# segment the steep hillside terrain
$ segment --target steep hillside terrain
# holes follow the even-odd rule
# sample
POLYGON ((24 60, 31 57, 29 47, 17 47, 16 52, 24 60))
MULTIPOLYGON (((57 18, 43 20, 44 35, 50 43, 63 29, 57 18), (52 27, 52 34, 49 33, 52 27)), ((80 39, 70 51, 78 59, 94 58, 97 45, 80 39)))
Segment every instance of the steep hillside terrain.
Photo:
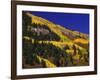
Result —
POLYGON ((76 31, 71 30, 66 28, 62 26, 49 21, 41 17, 37 16, 34 15, 28 12, 23 12, 23 68, 42 68, 53 67, 51 68, 58 67, 76 66, 85 66, 89 65, 89 36, 86 34, 76 31))

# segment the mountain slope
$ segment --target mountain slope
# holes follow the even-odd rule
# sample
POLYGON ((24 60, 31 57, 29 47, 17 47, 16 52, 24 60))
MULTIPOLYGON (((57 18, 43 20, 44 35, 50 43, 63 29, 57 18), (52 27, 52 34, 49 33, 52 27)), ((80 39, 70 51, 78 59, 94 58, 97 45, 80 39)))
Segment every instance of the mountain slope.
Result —
MULTIPOLYGON (((54 23, 47 20, 41 17, 39 17, 29 13, 26 13, 28 16, 32 18, 32 23, 43 25, 46 25, 53 31, 57 34, 62 36, 66 36, 61 33, 66 32, 66 34, 70 34, 74 36, 83 38, 88 39, 88 35, 86 34, 80 33, 82 32, 74 31, 70 30, 65 28, 62 26, 55 24, 54 23), (51 26, 52 26, 52 27, 51 28, 51 26)), ((69 36, 68 35, 68 37, 69 37, 69 36)))
POLYGON ((84 66, 89 65, 89 36, 86 34, 76 31, 71 30, 66 28, 62 26, 49 21, 41 17, 37 16, 34 15, 28 12, 23 12, 23 55, 25 60, 24 68, 27 68, 26 64, 32 67, 57 67, 74 66, 84 66), (41 61, 42 59, 42 63, 41 61))

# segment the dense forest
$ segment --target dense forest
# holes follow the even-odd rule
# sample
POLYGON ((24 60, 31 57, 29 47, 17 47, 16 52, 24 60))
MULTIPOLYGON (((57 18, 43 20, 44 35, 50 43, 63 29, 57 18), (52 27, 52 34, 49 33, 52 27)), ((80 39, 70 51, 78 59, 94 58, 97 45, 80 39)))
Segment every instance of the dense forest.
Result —
MULTIPOLYGON (((89 43, 87 43, 87 41, 89 39, 84 40, 84 43, 80 42, 75 43, 74 41, 70 40, 71 39, 67 37, 69 36, 62 35, 64 34, 61 32, 65 30, 54 26, 54 29, 53 26, 54 25, 53 22, 51 27, 51 23, 48 22, 48 25, 47 24, 43 24, 32 22, 33 21, 37 19, 32 15, 34 17, 30 17, 27 13, 23 11, 22 18, 23 23, 22 26, 22 35, 23 33, 22 41, 23 57, 23 68, 42 68, 55 67, 59 67, 76 66, 82 66, 89 65, 89 47, 88 49, 89 43)), ((82 41, 83 39, 84 38, 80 39, 82 41)), ((77 37, 80 38, 80 37, 81 36, 77 37)), ((74 40, 77 41, 79 40, 74 40)), ((73 32, 72 34, 74 34, 73 32)), ((77 36, 76 34, 75 36, 77 36)))

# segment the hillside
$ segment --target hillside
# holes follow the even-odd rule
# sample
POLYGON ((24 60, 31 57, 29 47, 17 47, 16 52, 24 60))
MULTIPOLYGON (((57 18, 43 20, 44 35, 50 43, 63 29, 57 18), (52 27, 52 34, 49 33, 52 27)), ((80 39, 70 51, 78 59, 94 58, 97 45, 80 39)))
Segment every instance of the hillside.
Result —
POLYGON ((76 31, 71 30, 66 28, 62 26, 49 21, 41 17, 37 16, 34 15, 28 12, 23 12, 23 68, 37 68, 55 67, 59 67, 76 66, 85 66, 89 65, 89 36, 86 34, 76 31))

